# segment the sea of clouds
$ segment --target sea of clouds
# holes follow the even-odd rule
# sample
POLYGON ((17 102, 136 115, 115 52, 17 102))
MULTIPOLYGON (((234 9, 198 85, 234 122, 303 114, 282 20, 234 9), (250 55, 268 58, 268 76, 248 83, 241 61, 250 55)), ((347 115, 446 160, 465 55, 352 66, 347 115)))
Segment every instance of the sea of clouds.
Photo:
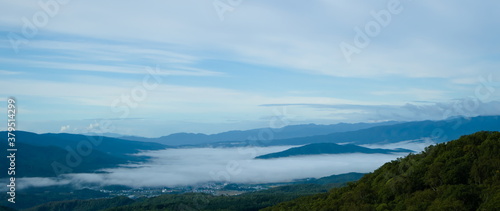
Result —
MULTIPOLYGON (((57 178, 19 178, 19 188, 72 184, 77 186, 100 185, 124 185, 136 188, 143 187, 170 187, 194 185, 210 182, 239 183, 265 183, 288 182, 298 179, 309 178, 317 178, 337 174, 353 172, 367 173, 374 170, 386 162, 393 160, 399 157, 403 157, 408 153, 384 154, 367 154, 359 153, 324 155, 304 156, 270 159, 254 159, 254 157, 265 154, 282 151, 297 146, 275 146, 271 147, 208 148, 192 148, 170 149, 154 151, 145 151, 136 155, 141 156, 147 156, 151 157, 150 161, 139 164, 131 164, 116 168, 103 169, 104 173, 85 173, 64 175, 57 178)), ((420 152, 427 146, 434 143, 428 140, 417 140, 385 145, 365 145, 365 147, 376 148, 404 148, 420 152)))

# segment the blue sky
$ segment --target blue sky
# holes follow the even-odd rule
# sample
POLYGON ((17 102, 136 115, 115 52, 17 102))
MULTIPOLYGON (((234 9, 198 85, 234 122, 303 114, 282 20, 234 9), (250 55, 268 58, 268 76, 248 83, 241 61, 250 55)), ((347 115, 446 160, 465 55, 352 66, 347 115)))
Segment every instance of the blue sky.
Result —
MULTIPOLYGON (((159 136, 177 132, 215 133, 229 130, 268 127, 274 118, 286 119, 286 124, 356 122, 368 122, 392 120, 405 121, 446 118, 455 115, 491 115, 499 113, 500 27, 500 3, 490 2, 420 0, 416 1, 315 1, 228 1, 220 0, 152 1, 144 2, 122 1, 13 1, 1 0, 0 45, 0 101, 6 104, 7 97, 14 96, 19 101, 18 129, 36 132, 65 132, 78 133, 93 132, 105 123, 113 125, 104 132, 146 136, 159 136), (348 56, 341 47, 343 42, 358 50, 348 56), (391 14, 389 18, 372 14, 391 14), (359 45, 361 34, 367 38, 359 45)), ((6 121, 5 114, 0 121, 6 121)))

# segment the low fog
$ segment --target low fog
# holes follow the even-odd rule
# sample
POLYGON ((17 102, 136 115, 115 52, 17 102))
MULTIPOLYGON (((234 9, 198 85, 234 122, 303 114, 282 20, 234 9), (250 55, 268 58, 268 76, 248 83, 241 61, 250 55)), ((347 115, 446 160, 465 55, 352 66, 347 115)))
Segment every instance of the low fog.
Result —
MULTIPOLYGON (((386 154, 365 154, 359 153, 345 154, 305 156, 262 160, 253 158, 256 156, 288 149, 295 146, 276 146, 270 147, 220 148, 199 148, 171 149, 156 151, 148 151, 136 154, 142 156, 146 155, 152 157, 151 161, 141 164, 127 165, 119 168, 103 169, 108 173, 94 174, 70 174, 55 178, 20 178, 19 188, 72 184, 77 186, 96 185, 124 185, 136 188, 143 187, 169 187, 193 185, 209 182, 240 183, 264 183, 287 182, 297 179, 310 178, 317 178, 337 174, 352 172, 368 173, 374 170, 386 162, 393 160, 399 157, 403 157, 408 153, 386 154)), ((385 148, 406 148, 419 152, 431 142, 423 141, 410 141, 387 145, 370 145, 366 147, 385 148)))
POLYGON ((369 148, 376 148, 393 149, 402 148, 412 150, 416 153, 419 153, 423 151, 427 146, 436 144, 437 143, 430 138, 422 138, 424 139, 411 140, 393 143, 385 144, 371 144, 359 145, 361 146, 369 148))

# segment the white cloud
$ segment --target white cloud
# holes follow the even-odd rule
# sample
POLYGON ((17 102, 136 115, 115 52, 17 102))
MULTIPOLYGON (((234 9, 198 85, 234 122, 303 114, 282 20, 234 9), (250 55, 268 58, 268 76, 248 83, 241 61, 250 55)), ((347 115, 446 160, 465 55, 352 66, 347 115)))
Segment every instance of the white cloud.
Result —
POLYGON ((439 90, 419 89, 417 88, 413 88, 411 89, 405 90, 401 90, 379 91, 374 91, 370 93, 374 95, 386 96, 388 95, 401 97, 402 96, 412 96, 412 99, 415 101, 423 100, 428 101, 439 101, 448 100, 450 100, 446 97, 448 93, 447 91, 439 90))
MULTIPOLYGON (((73 1, 67 5, 61 7, 60 12, 43 30, 58 33, 69 34, 100 39, 122 41, 127 40, 155 42, 168 48, 173 44, 187 48, 196 53, 209 51, 216 53, 203 55, 209 58, 228 59, 256 64, 262 64, 318 74, 352 77, 371 77, 397 74, 406 77, 458 77, 471 74, 461 69, 466 66, 473 67, 478 64, 477 59, 488 55, 486 49, 476 48, 472 40, 466 38, 467 33, 485 30, 496 23, 498 18, 479 15, 474 12, 486 8, 498 8, 500 4, 491 2, 487 4, 466 3, 421 1, 415 2, 401 1, 404 8, 402 13, 394 16, 391 23, 378 36, 373 38, 371 44, 357 56, 352 64, 346 63, 338 47, 341 41, 350 41, 355 37, 354 27, 362 26, 372 19, 370 11, 384 9, 387 3, 357 2, 307 2, 291 4, 283 1, 271 3, 252 2, 248 1, 226 14, 227 20, 220 22, 211 1, 153 2, 111 2, 101 3, 98 9, 92 2, 73 1), (442 25, 444 20, 457 24, 442 25), (447 39, 456 32, 456 39, 447 39), (305 12, 315 16, 303 16, 305 12), (88 11, 92 11, 92 15, 88 15, 88 11)), ((36 2, 24 6, 11 4, 5 14, 8 25, 20 27, 19 17, 32 15, 37 8, 36 2)), ((494 69, 473 70, 490 73, 499 67, 498 61, 489 59, 486 63, 494 69)), ((147 55, 149 50, 136 50, 129 53, 147 55)), ((173 57, 183 61, 192 59, 188 57, 173 57)), ((490 40, 489 45, 496 45, 494 40, 490 40)), ((153 52, 157 57, 160 52, 153 52)))
MULTIPOLYGON (((127 60, 127 58, 121 58, 118 52, 113 53, 116 55, 105 55, 86 51, 88 52, 80 52, 76 57, 62 56, 35 56, 27 61, 24 59, 0 59, 0 62, 7 64, 17 64, 22 63, 25 69, 32 68, 57 69, 71 71, 76 71, 98 72, 120 74, 146 74, 147 72, 144 68, 151 66, 159 66, 161 71, 155 72, 156 75, 187 76, 221 76, 223 73, 187 66, 183 63, 187 62, 177 58, 170 58, 160 55, 149 55, 140 54, 142 59, 149 58, 151 62, 147 64, 150 66, 140 65, 136 62, 132 62, 120 61, 122 60, 127 60), (112 62, 112 64, 96 64, 95 61, 102 61, 102 59, 112 61, 119 61, 121 62, 112 62), (162 67, 163 65, 168 67, 162 67)), ((0 74, 13 74, 16 72, 8 71, 2 71, 0 74)), ((118 51, 121 53, 124 51, 118 51)))
POLYGON ((370 172, 377 168, 384 163, 406 154, 349 154, 306 156, 265 160, 253 159, 255 156, 284 150, 291 147, 284 146, 263 148, 208 148, 172 149, 139 153, 143 155, 153 156, 152 161, 142 164, 129 166, 135 168, 123 168, 107 169, 107 174, 70 174, 51 182, 43 180, 45 185, 67 184, 69 180, 73 184, 82 184, 97 183, 103 185, 117 184, 138 187, 154 187, 192 185, 211 181, 235 183, 262 183, 285 182, 303 178, 320 177, 351 172, 370 172))
POLYGON ((19 189, 23 189, 31 187, 44 187, 48 186, 67 185, 71 183, 71 181, 69 180, 64 180, 66 179, 59 180, 51 178, 45 178, 38 177, 34 178, 19 178, 19 182, 17 184, 19 189))
POLYGON ((99 128, 99 123, 95 122, 97 123, 89 124, 90 125, 86 128, 87 130, 88 131, 92 131, 96 128, 99 128))
POLYGON ((392 149, 396 149, 400 148, 413 150, 415 153, 419 153, 423 151, 428 146, 436 144, 432 139, 428 138, 423 138, 425 139, 411 140, 393 143, 385 144, 371 144, 359 145, 361 146, 369 148, 377 148, 392 149))
MULTIPOLYGON (((256 92, 245 92, 237 90, 218 88, 214 87, 169 85, 167 76, 165 79, 166 83, 160 85, 152 90, 146 90, 147 97, 144 101, 136 102, 137 108, 130 107, 138 115, 144 114, 157 116, 162 113, 178 113, 195 115, 211 113, 215 112, 220 113, 246 115, 258 114, 267 109, 258 106, 262 104, 301 103, 305 102, 335 104, 362 104, 363 102, 327 97, 288 96, 278 97, 267 96, 256 92)), ((140 89, 142 84, 133 81, 121 80, 121 85, 105 84, 90 84, 71 82, 42 82, 34 80, 6 80, 1 83, 7 87, 12 87, 15 93, 5 90, 3 94, 0 89, 0 94, 6 95, 11 94, 18 96, 36 97, 43 96, 44 99, 51 101, 55 99, 63 100, 69 111, 74 109, 70 106, 101 106, 100 110, 105 109, 109 112, 114 100, 121 99, 122 96, 131 96, 133 90, 140 89)), ((84 113, 75 113, 71 116, 88 116, 84 113)), ((254 118, 258 119, 258 115, 254 118)))
POLYGON ((0 70, 0 75, 16 75, 21 73, 18 72, 4 70, 0 70))
POLYGON ((59 132, 61 133, 67 131, 69 128, 70 130, 70 125, 63 125, 65 126, 61 126, 61 128, 59 132))

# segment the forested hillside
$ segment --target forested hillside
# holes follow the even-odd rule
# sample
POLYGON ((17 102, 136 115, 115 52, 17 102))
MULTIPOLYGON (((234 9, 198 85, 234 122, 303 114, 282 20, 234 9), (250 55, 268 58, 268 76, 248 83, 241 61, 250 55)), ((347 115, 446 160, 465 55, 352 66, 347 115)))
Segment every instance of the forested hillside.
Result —
POLYGON ((345 187, 332 189, 328 192, 311 196, 303 197, 268 208, 263 210, 274 210, 371 210, 381 211, 388 210, 500 210, 500 132, 479 132, 471 135, 463 136, 457 140, 428 147, 424 152, 417 154, 411 154, 406 157, 387 163, 372 173, 366 175, 357 182, 351 183, 345 187))

